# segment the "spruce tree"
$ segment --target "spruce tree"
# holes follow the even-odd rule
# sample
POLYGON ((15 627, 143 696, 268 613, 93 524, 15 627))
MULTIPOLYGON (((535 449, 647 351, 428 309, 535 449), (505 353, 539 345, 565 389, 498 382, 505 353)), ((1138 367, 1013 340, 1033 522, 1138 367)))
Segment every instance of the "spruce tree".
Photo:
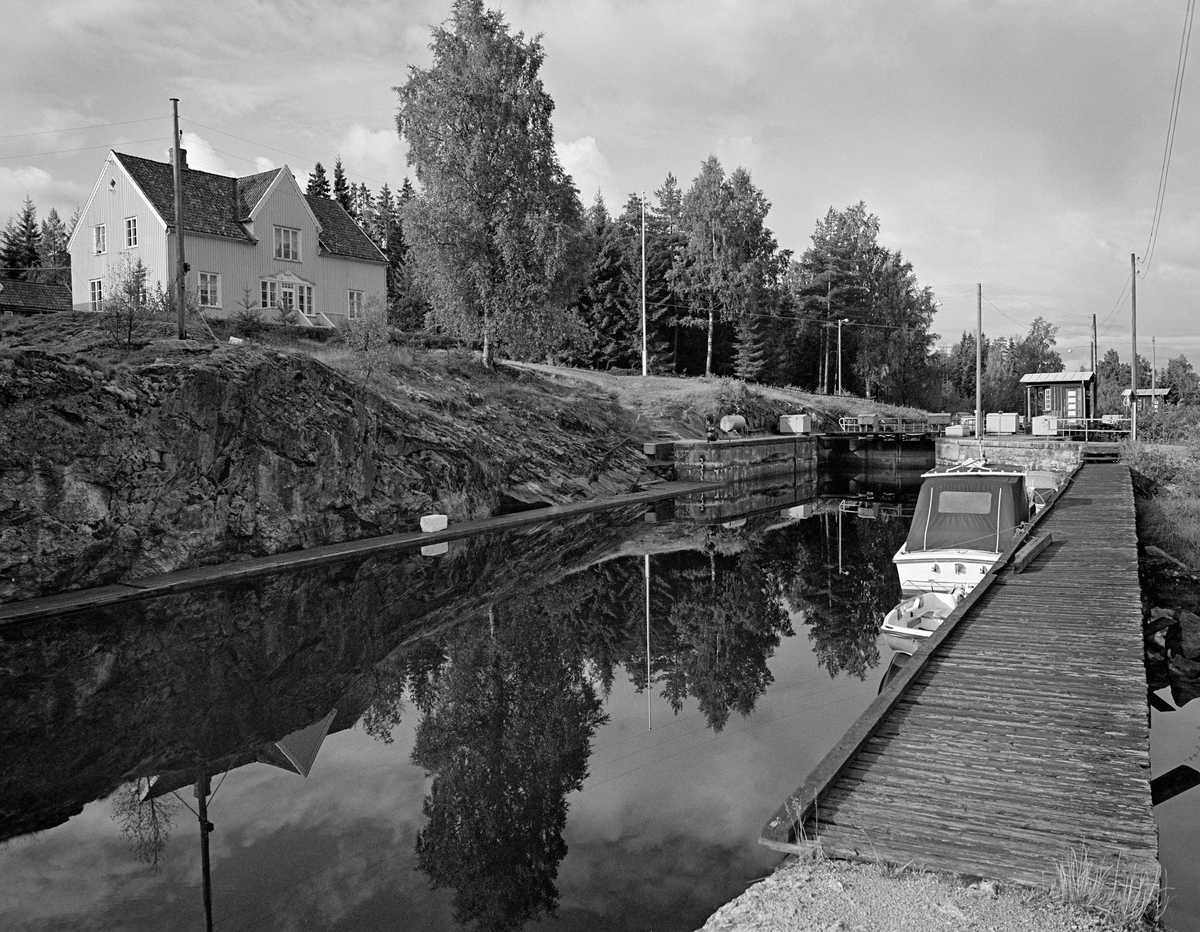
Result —
POLYGON ((351 212, 352 208, 350 190, 341 160, 339 155, 335 161, 333 180, 333 199, 339 203, 347 212, 351 212))
POLYGON ((35 281, 37 268, 42 264, 39 250, 41 235, 36 219, 36 210, 31 199, 27 195, 22 209, 15 221, 11 218, 6 226, 0 239, 0 265, 4 266, 3 276, 13 279, 35 281))
POLYGON ((306 191, 306 195, 325 198, 330 198, 330 185, 323 165, 318 161, 314 167, 313 172, 310 174, 306 191))
POLYGON ((39 252, 42 270, 39 279, 49 284, 70 285, 70 256, 67 249, 68 233, 66 228, 55 208, 51 208, 41 226, 39 252))

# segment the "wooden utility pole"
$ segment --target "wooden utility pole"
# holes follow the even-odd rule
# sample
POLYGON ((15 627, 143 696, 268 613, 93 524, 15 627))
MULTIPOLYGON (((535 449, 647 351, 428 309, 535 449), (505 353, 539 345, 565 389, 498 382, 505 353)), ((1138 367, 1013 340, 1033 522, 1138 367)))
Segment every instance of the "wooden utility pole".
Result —
POLYGON ((181 142, 178 117, 178 98, 171 98, 173 114, 173 151, 174 222, 176 243, 175 280, 175 298, 177 306, 177 321, 178 339, 186 339, 185 307, 186 289, 186 266, 184 254, 182 187, 182 163, 181 142))
POLYGON ((982 438, 982 334, 982 286, 980 282, 977 286, 977 323, 976 346, 976 397, 975 420, 975 435, 978 440, 982 438))
POLYGON ((1131 375, 1130 418, 1130 441, 1137 441, 1137 399, 1138 365, 1136 329, 1136 255, 1131 252, 1131 321, 1132 343, 1131 375))
POLYGON ((646 238, 645 215, 645 195, 644 190, 641 195, 641 272, 642 276, 641 287, 641 313, 642 335, 642 377, 648 376, 647 327, 646 296, 646 238))
POLYGON ((1091 360, 1091 367, 1093 374, 1091 397, 1091 415, 1093 418, 1097 416, 1097 405, 1098 363, 1098 341, 1097 334, 1096 315, 1092 314, 1092 323, 1091 360))
POLYGON ((198 817, 201 836, 202 892, 207 932, 212 932, 213 927, 212 912, 210 858, 209 845, 209 837, 212 827, 207 815, 207 800, 210 793, 210 776, 202 771, 199 775, 194 787, 194 794, 198 802, 198 817))

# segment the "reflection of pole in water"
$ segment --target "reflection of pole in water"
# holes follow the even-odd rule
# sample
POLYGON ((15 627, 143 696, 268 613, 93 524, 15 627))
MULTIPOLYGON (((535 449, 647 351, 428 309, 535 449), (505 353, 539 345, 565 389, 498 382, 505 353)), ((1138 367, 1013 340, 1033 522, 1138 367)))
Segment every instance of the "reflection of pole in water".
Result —
POLYGON ((210 775, 202 772, 196 782, 194 792, 198 802, 198 815, 201 839, 202 881, 203 898, 207 932, 212 932, 213 927, 212 914, 211 883, 209 847, 209 834, 212 828, 207 817, 207 800, 210 789, 210 775))
POLYGON ((837 528, 838 526, 838 547, 839 569, 839 575, 843 574, 843 562, 842 515, 841 503, 839 501, 837 528))
POLYGON ((650 586, 651 582, 650 567, 650 556, 647 552, 644 557, 645 575, 645 609, 646 631, 647 673, 647 683, 646 687, 647 697, 648 731, 652 730, 651 713, 651 659, 650 636, 650 586))

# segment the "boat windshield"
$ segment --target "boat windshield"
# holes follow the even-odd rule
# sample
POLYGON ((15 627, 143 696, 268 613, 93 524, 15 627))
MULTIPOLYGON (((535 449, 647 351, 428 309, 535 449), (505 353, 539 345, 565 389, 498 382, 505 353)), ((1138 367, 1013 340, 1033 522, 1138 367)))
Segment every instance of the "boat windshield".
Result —
POLYGON ((1020 525, 1029 519, 1029 511, 1023 480, 1020 476, 1003 476, 983 474, 934 476, 927 478, 921 489, 907 541, 908 552, 954 549, 964 549, 1000 552, 1008 547, 1020 525))

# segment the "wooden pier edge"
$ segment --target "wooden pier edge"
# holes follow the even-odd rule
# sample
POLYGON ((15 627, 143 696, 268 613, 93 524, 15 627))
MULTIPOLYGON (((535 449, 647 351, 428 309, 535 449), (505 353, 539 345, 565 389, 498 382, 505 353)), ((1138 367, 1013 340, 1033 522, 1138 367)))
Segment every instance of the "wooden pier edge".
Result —
POLYGON ((0 630, 29 622, 137 600, 144 600, 213 585, 245 580, 278 573, 363 559, 387 552, 401 552, 439 543, 615 508, 639 505, 722 488, 721 482, 668 482, 654 489, 547 507, 460 523, 435 532, 407 532, 322 546, 239 561, 126 580, 116 584, 77 590, 0 605, 0 630))
POLYGON ((927 665, 932 656, 979 599, 994 583, 1026 542, 1034 529, 1047 517, 1069 488, 1082 466, 1077 464, 1049 504, 1030 521, 984 577, 956 607, 898 674, 860 716, 843 737, 826 755, 808 777, 777 809, 761 830, 758 843, 774 850, 786 851, 804 840, 800 829, 819 809, 819 801, 849 766, 927 665))

